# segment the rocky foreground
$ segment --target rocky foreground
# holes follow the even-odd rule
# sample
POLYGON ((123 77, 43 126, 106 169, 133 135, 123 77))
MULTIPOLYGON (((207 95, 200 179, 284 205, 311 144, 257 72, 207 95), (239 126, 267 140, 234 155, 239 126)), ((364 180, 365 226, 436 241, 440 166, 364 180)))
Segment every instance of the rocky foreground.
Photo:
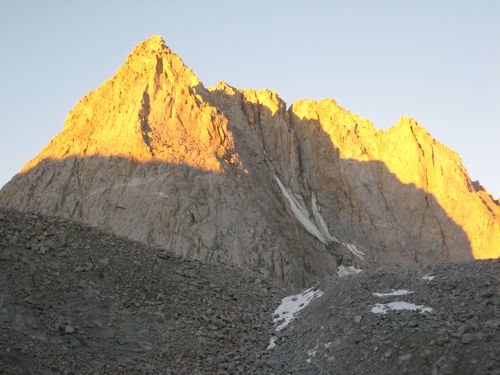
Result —
POLYGON ((126 373, 215 373, 219 371, 249 373, 270 339, 267 333, 272 324, 273 311, 286 291, 280 285, 239 269, 181 259, 149 247, 59 219, 0 210, 0 369, 9 374, 126 373))
POLYGON ((493 260, 453 264, 441 264, 432 266, 420 272, 392 268, 378 270, 326 281, 321 286, 325 293, 307 306, 293 323, 281 332, 275 332, 277 346, 270 352, 266 365, 273 365, 274 373, 329 374, 405 374, 453 375, 460 374, 500 374, 500 260, 493 260))
POLYGON ((0 209, 0 372, 10 374, 36 373, 47 374, 107 373, 194 374, 198 373, 397 374, 500 374, 500 264, 499 260, 435 265, 423 271, 408 271, 392 268, 367 271, 340 278, 333 276, 317 286, 322 292, 281 331, 274 330, 283 322, 272 315, 283 297, 299 292, 288 289, 277 281, 236 268, 181 259, 166 252, 61 219, 0 209), (271 340, 275 343, 273 349, 267 349, 271 340))

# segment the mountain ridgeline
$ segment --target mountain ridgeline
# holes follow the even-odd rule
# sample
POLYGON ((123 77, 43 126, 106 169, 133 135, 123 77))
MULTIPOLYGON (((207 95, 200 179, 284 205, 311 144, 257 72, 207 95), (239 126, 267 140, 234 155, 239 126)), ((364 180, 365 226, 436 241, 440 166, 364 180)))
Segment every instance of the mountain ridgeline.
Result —
POLYGON ((35 211, 78 221, 197 260, 230 264, 280 278, 294 285, 310 284, 316 278, 335 273, 339 265, 363 268, 387 264, 421 266, 441 262, 500 257, 500 205, 478 184, 471 181, 457 154, 437 141, 414 120, 404 117, 394 126, 385 131, 375 128, 371 122, 344 109, 331 99, 298 101, 289 107, 272 91, 234 88, 222 82, 208 89, 159 36, 154 36, 138 45, 112 78, 80 100, 69 114, 62 131, 0 191, 0 205, 23 211, 35 211))

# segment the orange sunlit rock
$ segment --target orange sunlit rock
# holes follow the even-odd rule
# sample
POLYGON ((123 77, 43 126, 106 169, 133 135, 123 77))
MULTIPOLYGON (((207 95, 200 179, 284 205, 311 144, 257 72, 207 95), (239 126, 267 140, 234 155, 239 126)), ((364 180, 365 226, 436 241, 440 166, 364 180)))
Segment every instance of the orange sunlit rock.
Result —
POLYGON ((95 155, 124 157, 139 161, 147 161, 154 160, 187 165, 211 171, 221 171, 220 159, 231 158, 232 147, 231 137, 227 136, 227 120, 197 94, 197 90, 202 88, 200 81, 192 71, 184 65, 180 57, 171 51, 160 36, 154 36, 144 42, 139 44, 127 58, 125 65, 121 67, 113 78, 105 82, 99 89, 91 92, 78 102, 68 115, 62 132, 57 135, 41 153, 23 167, 22 172, 29 170, 45 158, 60 159, 72 156, 85 157, 95 155))
POLYGON ((475 188, 458 155, 453 151, 436 140, 412 118, 402 117, 397 124, 385 131, 375 128, 371 122, 340 107, 335 101, 327 99, 319 102, 308 100, 301 101, 292 105, 292 112, 302 119, 318 121, 324 131, 328 134, 333 145, 338 148, 342 158, 363 161, 381 161, 403 184, 410 184, 432 195, 455 223, 461 226, 467 234, 472 247, 474 259, 500 258, 500 204, 485 191, 475 188))

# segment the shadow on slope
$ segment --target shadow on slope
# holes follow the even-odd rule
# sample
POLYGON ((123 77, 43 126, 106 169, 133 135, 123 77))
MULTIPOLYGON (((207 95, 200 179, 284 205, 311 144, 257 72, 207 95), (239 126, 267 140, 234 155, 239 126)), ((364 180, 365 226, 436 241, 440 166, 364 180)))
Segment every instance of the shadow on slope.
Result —
POLYGON ((0 204, 21 210, 33 210, 82 222, 146 243, 169 249, 182 256, 212 262, 232 264, 277 277, 296 285, 308 285, 316 278, 335 272, 337 262, 344 263, 345 249, 331 241, 322 241, 308 232, 296 218, 275 179, 276 176, 302 205, 307 216, 325 231, 345 244, 352 244, 363 251, 368 264, 379 265, 387 263, 418 266, 444 260, 454 261, 473 258, 470 242, 461 226, 453 221, 432 195, 410 184, 404 184, 381 162, 343 159, 317 120, 301 120, 280 101, 275 109, 256 101, 252 103, 221 91, 209 92, 202 88, 197 88, 208 102, 220 110, 229 120, 228 127, 234 137, 236 150, 242 168, 222 162, 224 173, 216 173, 185 165, 156 161, 143 163, 125 158, 95 155, 82 157, 70 156, 60 160, 46 159, 24 173, 16 175, 0 192, 0 204), (313 200, 317 201, 317 216, 314 212, 313 200))
POLYGON ((16 175, 0 192, 0 205, 24 211, 35 211, 50 215, 55 215, 81 222, 148 244, 168 249, 181 256, 208 262, 230 264, 259 272, 266 276, 272 275, 298 286, 310 284, 317 278, 336 272, 335 258, 309 236, 286 215, 285 201, 276 198, 278 189, 272 181, 263 185, 235 166, 226 166, 225 173, 215 173, 194 168, 186 165, 161 162, 139 162, 120 157, 105 157, 96 155, 85 157, 67 157, 61 160, 46 159, 26 172, 16 175))
MULTIPOLYGON (((249 94, 249 100, 241 93, 224 84, 205 94, 205 99, 218 108, 229 118, 228 128, 234 135, 236 151, 249 173, 262 181, 269 181, 273 174, 278 176, 288 190, 307 208, 312 219, 314 215, 313 199, 317 201, 318 209, 327 226, 326 230, 343 243, 353 244, 364 251, 369 262, 378 265, 387 263, 409 265, 423 265, 444 260, 454 261, 472 259, 472 250, 470 242, 463 228, 450 217, 431 193, 418 188, 413 184, 404 184, 380 160, 364 161, 342 158, 339 150, 332 142, 318 120, 305 120, 298 117, 272 92, 265 90, 249 94)), ((338 244, 331 243, 327 245, 340 262, 338 244)), ((294 221, 292 210, 287 206, 290 221, 294 221)))

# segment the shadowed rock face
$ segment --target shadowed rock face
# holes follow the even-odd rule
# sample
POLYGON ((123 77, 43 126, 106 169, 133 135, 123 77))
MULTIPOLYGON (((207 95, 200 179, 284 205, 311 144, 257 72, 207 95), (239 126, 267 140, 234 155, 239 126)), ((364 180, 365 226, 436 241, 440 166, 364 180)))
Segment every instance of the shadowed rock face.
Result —
POLYGON ((130 238, 170 249, 178 254, 206 261, 228 263, 276 276, 300 286, 334 271, 339 262, 363 267, 385 263, 421 265, 443 260, 496 257, 500 255, 499 203, 471 182, 457 155, 434 139, 412 119, 404 118, 394 127, 384 132, 374 128, 370 122, 343 109, 332 100, 296 102, 289 108, 276 94, 268 90, 240 90, 223 83, 206 89, 192 71, 156 36, 137 46, 113 78, 80 100, 68 116, 63 130, 3 188, 0 194, 0 204, 22 210, 33 210, 81 221, 130 238))

